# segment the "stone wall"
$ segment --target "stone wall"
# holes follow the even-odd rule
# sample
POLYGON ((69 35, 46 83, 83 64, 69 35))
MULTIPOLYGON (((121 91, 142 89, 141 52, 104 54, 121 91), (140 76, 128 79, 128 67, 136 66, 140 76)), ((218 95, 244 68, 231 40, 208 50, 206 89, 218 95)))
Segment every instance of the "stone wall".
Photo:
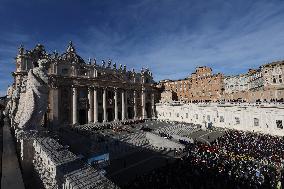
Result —
POLYGON ((284 106, 277 104, 261 104, 263 105, 255 104, 220 104, 214 103, 210 104, 166 104, 156 104, 157 111, 157 115, 158 119, 164 120, 179 121, 197 124, 207 127, 210 122, 214 127, 218 127, 249 131, 264 133, 274 135, 284 136, 284 131, 283 127, 284 121, 284 106))

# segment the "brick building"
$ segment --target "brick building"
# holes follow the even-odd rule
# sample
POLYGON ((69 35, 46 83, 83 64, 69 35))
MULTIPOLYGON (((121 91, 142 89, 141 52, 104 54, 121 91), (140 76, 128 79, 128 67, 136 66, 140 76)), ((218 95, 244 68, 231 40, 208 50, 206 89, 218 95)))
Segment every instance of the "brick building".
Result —
POLYGON ((223 74, 217 73, 219 74, 212 74, 212 69, 204 66, 205 67, 200 67, 196 68, 196 72, 192 73, 188 78, 177 80, 163 80, 159 82, 157 87, 164 91, 172 91, 172 94, 168 92, 163 94, 165 98, 168 98, 167 94, 172 96, 176 98, 175 100, 187 102, 199 102, 216 101, 220 99, 223 92, 223 74))
MULTIPOLYGON (((171 95, 173 98, 173 100, 182 101, 183 101, 187 102, 189 98, 189 93, 191 86, 191 79, 189 78, 184 78, 186 79, 174 80, 163 80, 158 83, 158 88, 162 89, 164 91, 171 91, 171 93, 168 92, 163 94, 164 95, 171 95)), ((169 97, 167 96, 166 96, 167 98, 169 97)))
POLYGON ((189 92, 189 101, 194 102, 208 102, 212 101, 214 102, 220 100, 224 90, 223 81, 224 76, 221 73, 215 74, 212 73, 212 69, 208 67, 204 66, 200 67, 197 67, 195 72, 191 74, 191 88, 189 92))
POLYGON ((218 101, 235 102, 284 102, 284 61, 278 61, 262 65, 257 69, 251 69, 246 73, 233 76, 225 76, 221 73, 213 74, 211 68, 205 66, 197 67, 195 72, 185 79, 177 80, 166 80, 160 81, 158 85, 162 91, 170 91, 173 93, 164 93, 163 96, 168 100, 171 96, 175 100, 187 102, 214 102, 218 101))

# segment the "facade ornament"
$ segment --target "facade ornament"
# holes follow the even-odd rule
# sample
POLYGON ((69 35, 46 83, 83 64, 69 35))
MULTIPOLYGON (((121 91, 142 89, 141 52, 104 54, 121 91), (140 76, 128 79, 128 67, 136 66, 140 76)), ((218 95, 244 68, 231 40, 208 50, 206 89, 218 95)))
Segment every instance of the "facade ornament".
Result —
POLYGON ((93 59, 93 64, 96 65, 96 58, 93 59))
POLYGON ((119 69, 121 72, 122 70, 122 64, 120 64, 119 69))
POLYGON ((113 69, 116 69, 116 63, 113 64, 113 69))
POLYGON ((91 58, 89 56, 88 64, 91 65, 91 58))
POLYGON ((124 67, 123 71, 126 72, 126 65, 124 65, 124 67))
POLYGON ((21 46, 18 48, 19 55, 23 55, 24 53, 24 49, 23 45, 19 45, 21 46))

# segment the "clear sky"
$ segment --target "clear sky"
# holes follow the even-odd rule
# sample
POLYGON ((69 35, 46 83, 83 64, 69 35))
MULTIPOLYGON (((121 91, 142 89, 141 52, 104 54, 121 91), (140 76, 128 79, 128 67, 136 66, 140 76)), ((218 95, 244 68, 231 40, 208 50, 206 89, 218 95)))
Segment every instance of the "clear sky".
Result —
POLYGON ((214 72, 222 72, 227 75, 246 72, 250 68, 256 68, 262 64, 278 60, 284 59, 284 1, 275 0, 138 0, 43 0, 0 0, 0 96, 4 94, 8 85, 12 82, 11 72, 15 69, 14 58, 21 43, 28 49, 32 48, 38 43, 42 43, 49 52, 56 50, 60 52, 65 51, 68 42, 72 40, 78 52, 85 60, 95 57, 99 60, 104 59, 111 59, 118 64, 126 64, 128 68, 139 70, 143 67, 148 67, 152 70, 156 81, 167 78, 174 79, 184 78, 194 71, 195 67, 203 65, 211 66, 214 72))

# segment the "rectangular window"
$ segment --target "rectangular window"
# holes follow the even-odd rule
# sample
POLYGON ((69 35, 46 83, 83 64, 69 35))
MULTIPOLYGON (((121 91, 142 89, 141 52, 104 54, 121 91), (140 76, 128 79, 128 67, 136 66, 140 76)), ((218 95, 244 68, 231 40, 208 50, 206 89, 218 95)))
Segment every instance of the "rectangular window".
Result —
POLYGON ((224 116, 220 116, 220 122, 224 122, 224 116))
POLYGON ((177 113, 177 117, 179 117, 179 113, 177 113))
POLYGON ((188 118, 188 113, 186 113, 186 118, 188 118))
POLYGON ((240 118, 239 117, 235 117, 235 123, 236 125, 240 124, 240 118))
POLYGON ((198 114, 195 114, 195 118, 198 119, 198 114))
POLYGON ((259 119, 258 118, 254 118, 254 126, 259 126, 259 119))
POLYGON ((282 120, 276 120, 276 124, 277 128, 283 129, 283 125, 282 120))
POLYGON ((210 115, 207 115, 207 120, 210 121, 210 115))

